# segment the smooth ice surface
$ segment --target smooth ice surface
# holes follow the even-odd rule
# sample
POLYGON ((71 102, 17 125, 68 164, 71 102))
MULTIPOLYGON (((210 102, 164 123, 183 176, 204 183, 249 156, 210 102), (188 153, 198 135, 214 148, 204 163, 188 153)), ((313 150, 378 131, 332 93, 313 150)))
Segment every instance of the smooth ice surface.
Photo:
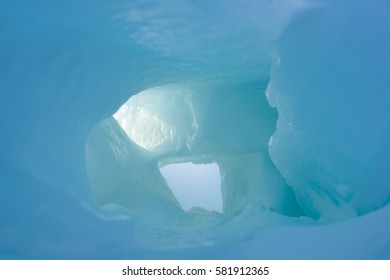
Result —
POLYGON ((198 258, 289 259, 390 259, 390 185, 388 166, 390 155, 390 103, 388 66, 390 62, 390 1, 293 0, 139 1, 115 0, 79 1, 13 0, 3 4, 0 13, 0 258, 31 259, 118 259, 198 258), (160 166, 184 162, 203 164, 217 163, 220 171, 223 213, 199 207, 184 212, 160 171, 160 166), (122 111, 125 121, 132 118, 137 125, 127 127, 116 115, 131 100, 136 100, 132 110, 122 111))
POLYGON ((173 193, 178 200, 182 208, 187 211, 194 207, 202 207, 206 209, 215 211, 222 212, 222 203, 220 181, 221 181, 219 169, 217 164, 205 164, 179 163, 165 166, 159 169, 166 180, 173 193))

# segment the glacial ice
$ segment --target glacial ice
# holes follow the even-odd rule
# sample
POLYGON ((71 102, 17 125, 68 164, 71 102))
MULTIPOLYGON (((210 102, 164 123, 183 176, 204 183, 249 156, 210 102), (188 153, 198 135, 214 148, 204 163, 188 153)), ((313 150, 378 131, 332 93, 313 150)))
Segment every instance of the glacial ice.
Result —
MULTIPOLYGON (((326 258, 379 259, 390 257, 390 205, 390 190, 387 162, 390 157, 390 100, 387 65, 390 61, 390 4, 385 1, 288 0, 284 1, 161 1, 35 1, 15 0, 4 5, 0 12, 0 187, 0 259, 76 258, 103 259, 213 258, 322 259, 326 258), (204 206, 188 208, 163 174, 163 168, 182 163, 211 164, 219 167, 222 208, 219 212, 204 206)), ((186 174, 188 185, 195 179, 186 174)))

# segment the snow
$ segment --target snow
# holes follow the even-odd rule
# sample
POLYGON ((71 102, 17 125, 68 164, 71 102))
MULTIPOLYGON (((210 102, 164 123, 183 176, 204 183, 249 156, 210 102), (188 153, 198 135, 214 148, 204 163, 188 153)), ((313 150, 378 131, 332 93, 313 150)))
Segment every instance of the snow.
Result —
MULTIPOLYGON (((277 1, 171 1, 76 1, 57 2, 16 0, 6 4, 0 11, 0 188, 0 258, 5 259, 284 259, 386 259, 390 258, 389 217, 390 186, 388 177, 389 139, 390 133, 388 74, 390 41, 389 4, 384 1, 303 1, 299 0, 277 1), (164 168, 188 162, 219 167, 220 180, 208 180, 214 189, 220 188, 222 209, 185 206, 164 175, 164 168)), ((180 171, 170 174, 184 186, 194 182, 195 172, 187 175, 180 171)), ((191 200, 192 193, 183 191, 185 199, 191 200)))

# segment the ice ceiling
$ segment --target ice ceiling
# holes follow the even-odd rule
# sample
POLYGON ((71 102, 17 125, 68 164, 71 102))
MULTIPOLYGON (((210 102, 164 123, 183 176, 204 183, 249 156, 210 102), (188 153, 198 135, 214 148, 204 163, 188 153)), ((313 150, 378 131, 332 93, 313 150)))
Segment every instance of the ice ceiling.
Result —
MULTIPOLYGON (((75 1, 15 0, 4 5, 0 12, 0 130, 0 184, 2 188, 0 222, 0 258, 305 258, 389 258, 390 246, 388 160, 390 156, 390 98, 387 66, 390 62, 390 4, 386 1, 287 0, 211 1, 75 1), (218 166, 219 178, 212 186, 219 185, 222 209, 186 206, 163 173, 164 168, 183 163, 218 166)), ((184 188, 196 179, 190 175, 180 182, 184 188)), ((195 195, 184 191, 184 197, 188 200, 195 195)))

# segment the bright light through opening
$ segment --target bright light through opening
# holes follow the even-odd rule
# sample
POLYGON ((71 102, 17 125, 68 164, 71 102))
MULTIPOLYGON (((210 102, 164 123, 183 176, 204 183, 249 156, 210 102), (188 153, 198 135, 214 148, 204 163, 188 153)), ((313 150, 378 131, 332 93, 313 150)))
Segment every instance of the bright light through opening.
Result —
POLYGON ((168 85, 170 86, 159 87, 148 89, 132 96, 113 116, 118 122, 132 141, 139 146, 150 151, 173 151, 181 146, 186 145, 193 139, 196 127, 196 122, 191 106, 191 91, 179 86, 168 85))
POLYGON ((130 100, 126 103, 113 115, 130 138, 138 145, 147 150, 151 150, 158 146, 163 145, 166 141, 171 141, 175 134, 174 129, 165 123, 152 112, 138 104, 136 98, 130 98, 130 100))
POLYGON ((160 170, 174 194, 179 201, 183 209, 187 211, 193 207, 201 207, 210 210, 222 212, 221 178, 218 165, 214 163, 212 164, 203 164, 181 163, 179 164, 173 164, 162 167, 160 170))

